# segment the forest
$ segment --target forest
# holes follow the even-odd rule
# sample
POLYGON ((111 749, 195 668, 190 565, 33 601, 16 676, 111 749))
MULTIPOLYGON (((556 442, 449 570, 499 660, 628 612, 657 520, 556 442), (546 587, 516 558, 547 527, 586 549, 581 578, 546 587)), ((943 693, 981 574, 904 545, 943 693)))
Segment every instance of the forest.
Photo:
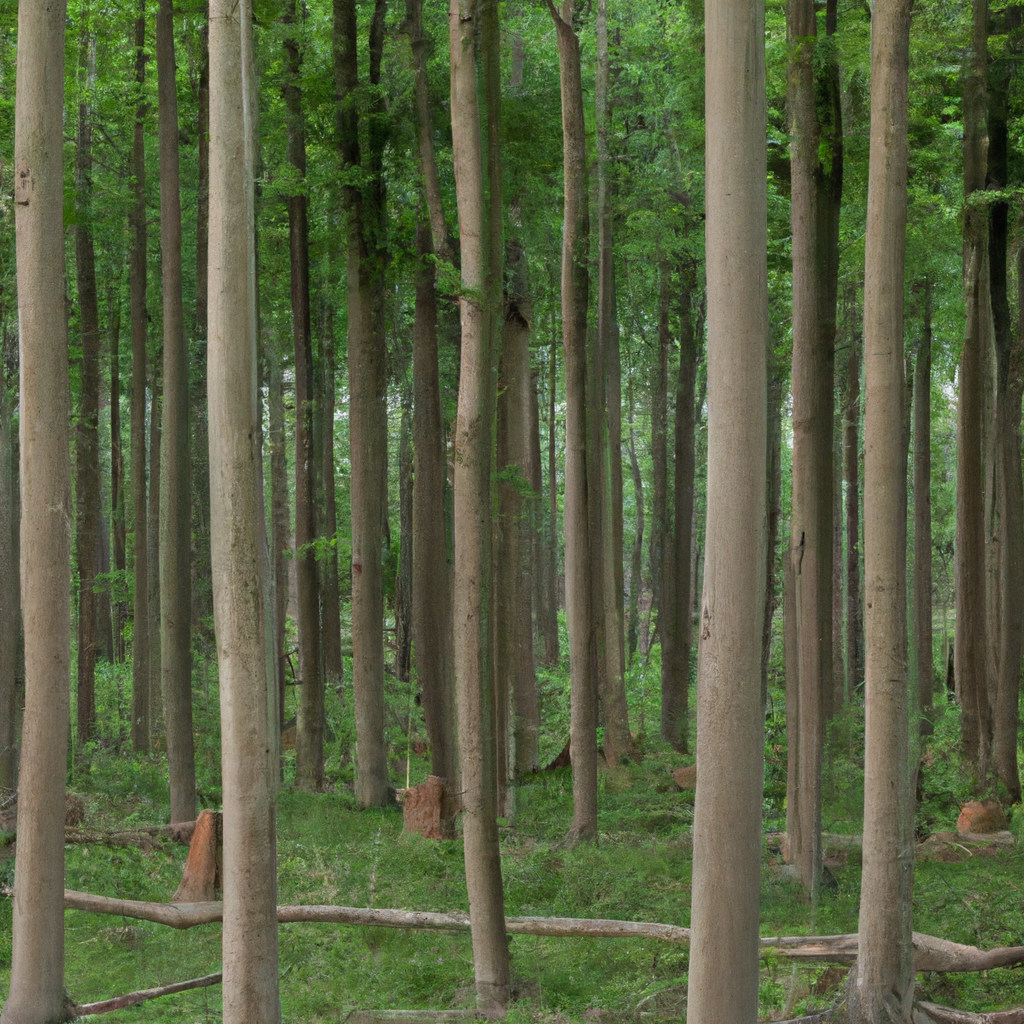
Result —
POLYGON ((1024 8, 981 0, 448 0, 141 0, 123 7, 84 0, 0 2, 0 1024, 46 1024, 98 1015, 116 1021, 628 1021, 1022 1024, 1020 681, 1024 644, 1024 239, 1021 234, 1024 8))

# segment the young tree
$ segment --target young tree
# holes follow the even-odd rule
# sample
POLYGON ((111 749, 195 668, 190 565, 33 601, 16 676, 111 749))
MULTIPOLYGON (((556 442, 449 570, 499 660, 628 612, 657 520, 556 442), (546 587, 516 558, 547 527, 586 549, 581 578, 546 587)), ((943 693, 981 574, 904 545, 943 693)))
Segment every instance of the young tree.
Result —
POLYGON ((20 574, 15 559, 15 530, 19 528, 11 430, 11 416, 12 404, 8 396, 4 370, 0 364, 0 792, 14 789, 17 761, 15 753, 16 673, 20 621, 18 595, 20 574))
POLYGON ((267 671, 263 606, 264 587, 259 554, 262 527, 260 427, 257 388, 253 170, 255 162, 254 93, 250 7, 246 1, 212 0, 210 24, 210 111, 209 408, 214 609, 220 679, 224 797, 224 896, 223 963, 224 1020, 237 1024, 280 1024, 281 1014, 278 990, 278 928, 276 916, 275 814, 271 730, 277 728, 278 713, 267 671))
POLYGON ((852 700, 856 690, 863 683, 863 605, 860 577, 860 510, 859 461, 860 376, 862 359, 862 342, 857 321, 856 286, 848 286, 846 304, 849 334, 849 349, 846 376, 843 436, 843 470, 845 493, 846 567, 847 676, 846 698, 852 700))
POLYGON ((863 862, 858 961, 848 986, 848 1019, 854 1024, 910 1021, 914 979, 911 940, 911 893, 914 867, 909 773, 906 633, 906 451, 904 443, 904 400, 903 308, 907 202, 907 119, 910 17, 912 0, 895 0, 875 7, 871 37, 871 124, 865 271, 864 337, 866 410, 865 417, 865 681, 866 710, 864 848, 871 853, 863 862))
POLYGON ((687 1020, 692 1024, 752 1024, 758 1017, 758 925, 763 777, 763 723, 760 688, 761 642, 765 561, 767 353, 767 216, 765 147, 764 6, 752 0, 725 0, 706 7, 706 122, 709 127, 706 158, 708 333, 708 506, 698 691, 698 759, 694 830, 692 929, 687 1020), (726 803, 733 809, 727 823, 719 812, 726 803))
POLYGON ((193 821, 196 811, 194 737, 192 722, 191 643, 191 492, 189 474, 189 374, 183 310, 176 69, 172 0, 161 0, 157 15, 157 65, 158 69, 163 331, 163 400, 162 405, 159 539, 160 583, 160 660, 171 796, 171 822, 193 821))
POLYGON ((462 294, 460 298, 461 366, 455 445, 455 569, 454 646, 463 795, 465 855, 478 1007, 486 1012, 503 1013, 509 997, 509 962, 496 814, 497 810, 490 577, 491 499, 491 423, 494 413, 490 321, 483 301, 488 259, 500 259, 500 253, 489 253, 477 84, 476 33, 480 10, 475 0, 451 0, 449 8, 452 133, 461 243, 462 294))
POLYGON ((65 4, 22 3, 19 8, 15 127, 14 190, 20 341, 21 580, 24 611, 26 701, 22 733, 18 847, 15 869, 10 989, 0 1017, 1 1024, 47 1024, 64 1019, 64 799, 68 733, 70 653, 70 537, 71 509, 69 440, 70 398, 64 292, 62 133, 64 88, 65 4))
POLYGON ((914 371, 913 415, 914 419, 914 458, 913 475, 914 513, 914 608, 918 686, 918 709, 923 722, 931 714, 934 671, 932 644, 932 535, 931 512, 931 419, 932 311, 932 280, 926 276, 923 287, 923 322, 914 371))

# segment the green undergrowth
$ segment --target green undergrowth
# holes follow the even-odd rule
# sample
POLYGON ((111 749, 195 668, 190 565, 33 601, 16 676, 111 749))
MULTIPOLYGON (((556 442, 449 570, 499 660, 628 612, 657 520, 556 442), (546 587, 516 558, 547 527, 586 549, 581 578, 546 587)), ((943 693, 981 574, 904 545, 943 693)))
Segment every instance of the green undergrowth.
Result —
MULTIPOLYGON (((628 676, 631 721, 641 737, 642 760, 601 769, 597 844, 568 845, 565 841, 572 815, 571 769, 543 771, 522 780, 514 789, 514 812, 500 824, 506 908, 509 915, 609 918, 689 925, 694 793, 677 789, 670 771, 693 760, 657 742, 659 667, 656 648, 650 660, 637 659, 628 676)), ((433 911, 467 910, 462 841, 434 842, 404 832, 398 808, 359 812, 353 796, 351 702, 328 709, 327 760, 331 791, 317 796, 290 790, 290 763, 277 811, 278 902, 433 911)), ((447 1009, 473 1005, 470 936, 324 924, 287 924, 279 928, 282 1018, 296 1023, 342 1021, 355 1009, 447 1009)), ((509 1019, 515 1023, 634 1019, 644 1011, 677 1020, 684 1016, 689 949, 652 940, 511 937, 514 997, 509 1019)), ((217 971, 221 963, 219 924, 178 932, 155 924, 69 911, 65 915, 67 989, 76 1002, 85 1002, 217 971)), ((955 941, 984 947, 1021 944, 1024 856, 1014 850, 970 857, 959 863, 927 862, 916 867, 914 929, 955 941)), ((167 818, 166 761, 159 751, 147 758, 130 754, 124 731, 107 725, 71 765, 68 785, 85 798, 88 825, 103 829, 161 822, 167 818)), ((812 902, 782 868, 776 844, 766 839, 761 869, 761 935, 833 934, 857 931, 861 850, 828 848, 828 883, 812 902)), ((154 851, 71 844, 66 850, 68 887, 105 895, 167 901, 180 880, 185 850, 163 842, 154 851)), ((973 786, 958 757, 956 709, 939 705, 933 732, 923 742, 918 830, 955 827, 957 808, 973 786)), ((863 717, 856 704, 839 715, 830 731, 823 787, 825 832, 856 834, 862 829, 863 717)), ((842 990, 845 966, 794 966, 769 949, 761 957, 760 994, 762 1020, 791 1018, 830 1005, 842 990)), ((393 786, 421 782, 430 769, 415 686, 389 679, 387 727, 393 786)), ((1024 1004, 1022 972, 1003 969, 980 974, 919 976, 921 996, 976 1012, 1024 1004)), ((195 688, 198 785, 203 806, 220 804, 216 679, 199 673, 195 688)), ((786 745, 783 696, 773 687, 766 723, 765 833, 784 830, 786 745)), ((178 994, 105 1015, 107 1022, 218 1021, 222 1008, 219 986, 178 994)), ((556 757, 568 735, 568 681, 564 670, 541 673, 542 764, 556 757)), ((7 988, 11 953, 11 902, 0 899, 0 993, 7 988)), ((130 667, 120 666, 104 675, 101 700, 113 709, 130 679, 130 667)), ((0 859, 0 882, 13 883, 13 863, 0 859)), ((1024 815, 1016 813, 1012 828, 1024 839, 1024 815)), ((722 807, 723 826, 729 828, 730 808, 722 807)))

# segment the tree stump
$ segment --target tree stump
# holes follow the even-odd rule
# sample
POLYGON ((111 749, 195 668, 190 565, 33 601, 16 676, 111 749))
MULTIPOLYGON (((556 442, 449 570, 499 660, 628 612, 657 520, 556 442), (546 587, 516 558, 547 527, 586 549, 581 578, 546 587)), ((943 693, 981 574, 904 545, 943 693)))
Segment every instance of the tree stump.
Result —
POLYGON ((203 902, 215 900, 221 881, 222 817, 221 812, 205 809, 200 812, 196 821, 180 885, 171 899, 171 903, 186 902, 203 902))
POLYGON ((418 833, 432 839, 454 839, 454 817, 451 798, 446 783, 441 778, 431 775, 423 784, 403 790, 404 830, 418 833))

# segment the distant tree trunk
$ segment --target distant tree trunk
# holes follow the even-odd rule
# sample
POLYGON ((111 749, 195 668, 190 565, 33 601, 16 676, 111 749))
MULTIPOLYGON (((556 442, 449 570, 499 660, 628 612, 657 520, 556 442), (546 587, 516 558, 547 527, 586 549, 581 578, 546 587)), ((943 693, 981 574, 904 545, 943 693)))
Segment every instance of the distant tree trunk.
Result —
POLYGON ((78 105, 78 128, 75 171, 76 205, 75 250, 82 351, 80 405, 76 436, 76 551, 79 582, 78 606, 77 755, 81 758, 83 745, 89 741, 95 724, 95 666, 97 650, 97 597, 94 586, 97 567, 100 502, 98 415, 99 411, 99 317, 91 213, 92 171, 92 125, 88 97, 95 82, 95 37, 84 29, 80 41, 79 71, 83 96, 78 105))
POLYGON ((560 664, 560 640, 558 614, 560 604, 559 591, 559 542, 560 534, 558 522, 557 493, 556 426, 557 336, 553 331, 551 342, 548 372, 548 436, 547 440, 548 474, 547 565, 545 572, 546 590, 543 632, 544 642, 544 664, 550 668, 560 664))
POLYGON ((145 1, 139 0, 139 13, 135 22, 136 82, 139 92, 134 122, 133 149, 134 206, 129 218, 131 234, 129 272, 131 314, 132 362, 130 412, 130 444, 133 515, 134 604, 133 611, 132 719, 131 732, 133 748, 138 752, 149 752, 151 745, 151 725, 152 715, 150 679, 148 535, 146 433, 146 368, 148 315, 146 305, 147 269, 147 235, 145 201, 145 171, 144 126, 146 107, 143 97, 146 58, 145 45, 145 1))
MULTIPOLYGON (((767 421, 768 443, 767 457, 768 489, 765 600, 762 631, 762 653, 761 686, 762 707, 767 710, 768 694, 768 671, 771 655, 774 616, 778 607, 776 555, 780 532, 782 489, 782 453, 781 448, 782 402, 788 374, 782 360, 771 359, 769 380, 767 421)), ((695 578, 697 567, 695 563, 691 568, 695 578)))
POLYGON ((845 395, 843 438, 843 470, 845 489, 846 571, 847 700, 852 701, 858 688, 863 684, 863 658, 864 646, 863 623, 863 598, 861 589, 860 554, 859 420, 860 416, 860 377, 862 357, 862 343, 857 321, 856 298, 856 285, 847 289, 847 306, 850 336, 845 395))
POLYGON ((336 353, 334 331, 334 307, 326 301, 321 335, 322 395, 323 427, 320 456, 322 469, 320 479, 323 490, 323 536, 329 543, 322 565, 320 584, 323 665, 326 689, 340 690, 344 674, 340 625, 340 603, 337 549, 335 543, 337 532, 337 509, 334 439, 334 422, 336 403, 336 353))
MULTIPOLYGON (((384 738, 382 529, 386 466, 386 388, 383 307, 383 255, 381 235, 384 197, 377 143, 370 146, 362 187, 347 184, 344 189, 348 231, 348 344, 350 408, 351 490, 353 687, 356 715, 357 753, 356 797, 361 808, 383 805, 389 800, 388 776, 384 738)), ((337 135, 342 164, 349 174, 362 167, 357 114, 352 95, 358 84, 356 17, 355 0, 334 0, 334 56, 335 90, 338 101, 337 135)), ((371 86, 379 84, 384 21, 384 0, 376 0, 371 27, 371 86)))
MULTIPOLYGON (((957 416, 956 612, 954 657, 957 691, 962 707, 962 743, 965 756, 976 770, 979 781, 984 780, 987 770, 989 735, 988 689, 986 679, 986 607, 984 466, 983 429, 986 350, 990 342, 987 325, 989 290, 985 264, 988 245, 988 220, 985 205, 967 203, 964 220, 964 278, 966 309, 966 335, 961 359, 957 416)), ((985 131, 988 0, 974 0, 974 37, 971 70, 964 84, 964 186, 966 199, 985 189, 985 131)))
POLYGON ((909 784, 908 713, 906 669, 906 449, 904 443, 903 291, 907 202, 907 125, 909 38, 912 0, 876 6, 872 27, 871 66, 871 134, 865 270, 864 334, 865 338, 865 463, 866 715, 864 842, 871 855, 864 862, 860 912, 858 961, 847 988, 848 1014, 851 1023, 910 1022, 914 980, 911 941, 911 891, 914 867, 912 795, 909 784))
POLYGON ((696 287, 692 270, 683 267, 680 316, 680 360, 677 385, 674 448, 674 527, 670 549, 666 543, 665 563, 673 568, 663 592, 661 735, 677 752, 688 752, 691 621, 690 590, 695 461, 694 441, 695 391, 697 348, 692 315, 692 290, 696 287))
POLYGON ((564 217, 561 278, 563 341, 566 380, 564 521, 566 560, 566 600, 570 652, 571 708, 570 738, 572 751, 574 818, 570 835, 573 839, 592 840, 597 837, 597 700, 598 656, 593 603, 591 524, 588 502, 591 468, 588 464, 586 390, 587 372, 588 259, 589 239, 588 191, 579 41, 573 29, 573 0, 565 0, 560 14, 549 0, 548 7, 555 22, 559 46, 564 152, 564 217))
MULTIPOLYGON (((1007 291, 1008 203, 1001 199, 990 206, 989 256, 995 349, 995 422, 998 577, 999 633, 994 701, 992 762, 995 773, 1004 782, 1013 802, 1020 802, 1021 788, 1017 754, 1021 659, 1024 642, 1024 498, 1021 465, 1021 399, 1024 388, 1024 334, 1021 330, 1023 319, 1014 338, 1007 291)), ((990 71, 991 84, 988 123, 988 180, 996 188, 1005 188, 1008 181, 1008 94, 1011 72, 1009 62, 1001 62, 990 71)), ((1021 12, 1014 11, 1015 28, 1020 28, 1021 12)))
POLYGON ((533 621, 531 625, 535 654, 539 653, 544 634, 544 619, 548 612, 546 605, 549 563, 546 550, 545 509, 543 502, 543 466, 540 433, 540 411, 539 402, 540 370, 535 364, 531 370, 530 388, 529 483, 532 494, 529 504, 529 517, 531 536, 531 555, 532 603, 533 621))
POLYGON ((650 564, 652 599, 650 614, 652 619, 657 614, 659 629, 662 609, 662 594, 666 573, 662 563, 668 529, 668 501, 667 422, 668 366, 671 337, 669 320, 671 296, 671 275, 667 261, 663 260, 659 266, 658 341, 657 359, 650 391, 651 414, 652 508, 650 547, 650 564))
POLYGON ((259 552, 262 509, 257 391, 253 168, 256 155, 251 96, 254 92, 249 4, 212 0, 210 26, 211 100, 209 342, 209 381, 212 549, 215 620, 219 662, 224 796, 224 971, 223 988, 224 1020, 230 1024, 279 1024, 275 817, 271 730, 277 729, 275 701, 269 700, 263 607, 264 581, 259 552))
POLYGON ((11 407, 3 367, 0 365, 0 792, 15 789, 17 762, 15 747, 17 649, 19 637, 18 597, 20 574, 15 558, 14 531, 18 523, 11 429, 11 407))
POLYGON ((622 468, 621 461, 621 371, 615 295, 611 174, 608 135, 610 119, 609 90, 610 68, 608 48, 607 0, 599 0, 597 11, 597 61, 595 94, 598 144, 598 205, 599 241, 597 353, 593 394, 588 410, 598 414, 594 432, 601 501, 600 532, 591 542, 600 545, 600 560, 593 561, 595 572, 599 565, 603 576, 594 583, 601 599, 603 650, 599 683, 604 731, 604 756, 610 765, 636 756, 630 731, 625 686, 623 579, 622 468))
POLYGON ((402 402, 402 415, 399 440, 399 521, 400 539, 398 572, 396 580, 395 609, 396 635, 396 657, 395 674, 399 681, 409 682, 411 677, 412 633, 412 566, 414 557, 412 515, 413 466, 412 443, 412 396, 410 388, 405 387, 402 402))
MULTIPOLYGON (((307 200, 304 190, 288 197, 291 282, 291 301, 295 370, 295 548, 300 688, 296 737, 296 787, 316 791, 323 787, 324 682, 320 662, 320 620, 315 547, 316 532, 314 490, 315 475, 313 358, 311 329, 307 200)), ((292 0, 284 15, 286 76, 283 91, 286 109, 287 159, 298 184, 305 185, 306 155, 301 83, 302 57, 296 35, 296 4, 292 0)))
POLYGON ((628 658, 631 664, 637 649, 640 615, 640 600, 643 588, 642 567, 642 559, 644 523, 643 481, 636 452, 634 425, 634 408, 632 379, 629 385, 629 446, 636 515, 636 529, 632 551, 629 594, 630 598, 628 619, 627 648, 628 658))
POLYGON ((191 463, 192 524, 195 535, 194 585, 191 589, 194 621, 198 624, 212 614, 212 574, 210 544, 210 487, 207 396, 207 329, 209 178, 209 26, 208 22, 198 30, 201 50, 198 83, 197 114, 198 169, 196 234, 194 347, 191 357, 194 365, 191 378, 189 415, 192 435, 191 463))
POLYGON ((283 390, 283 377, 279 355, 268 346, 267 359, 269 364, 268 403, 271 491, 271 559, 275 583, 273 616, 276 666, 275 674, 281 717, 280 727, 284 726, 285 682, 287 661, 286 640, 286 623, 289 592, 289 561, 286 556, 290 546, 290 520, 283 390))
POLYGON ((919 696, 918 707, 922 719, 927 719, 931 713, 934 676, 932 626, 932 538, 931 515, 931 401, 932 281, 926 276, 924 283, 924 316, 914 375, 913 417, 914 421, 914 594, 916 649, 919 696))
POLYGON ((698 679, 697 783, 695 807, 688 1022, 755 1022, 758 1010, 758 916, 761 867, 761 827, 764 734, 760 687, 765 558, 767 361, 768 322, 765 164, 764 5, 748 0, 726 0, 706 7, 706 122, 719 128, 708 136, 707 156, 708 460, 707 528, 698 679), (731 809, 728 825, 720 816, 726 802, 731 809))
MULTIPOLYGON (((126 531, 124 497, 124 473, 121 417, 120 350, 121 314, 120 293, 124 278, 119 275, 116 284, 110 284, 108 290, 108 305, 110 324, 110 391, 111 527, 113 554, 113 568, 121 581, 126 567, 126 531)), ((126 620, 126 609, 123 601, 115 600, 112 607, 112 620, 113 638, 112 661, 119 663, 124 661, 125 653, 123 632, 126 620)))
POLYGON ((163 694, 161 684, 162 659, 161 646, 161 604, 159 560, 160 499, 161 487, 161 398, 162 382, 157 370, 162 360, 159 353, 154 363, 150 389, 149 424, 149 475, 147 544, 148 548, 149 619, 150 691, 152 728, 162 734, 165 726, 163 694))
POLYGON ((442 431, 436 324, 437 317, 434 264, 428 259, 433 250, 428 226, 421 220, 417 227, 417 264, 413 356, 414 407, 413 574, 413 642, 417 677, 423 693, 424 718, 431 747, 431 772, 447 782, 450 790, 456 791, 457 757, 454 728, 455 714, 452 668, 450 660, 452 620, 451 593, 451 570, 448 562, 445 523, 445 491, 446 463, 442 431))
POLYGON ((169 767, 172 823, 194 820, 196 811, 194 739, 192 723, 191 639, 191 515, 189 411, 189 364, 183 312, 177 104, 172 0, 161 0, 157 18, 157 54, 159 93, 159 114, 163 328, 163 398, 160 536, 160 603, 162 683, 169 767))
POLYGON ((475 4, 451 0, 449 8, 452 132, 459 215, 463 295, 460 299, 462 350, 455 460, 455 569, 454 644, 463 798, 466 878, 469 900, 478 1009, 501 1015, 509 999, 509 963, 496 815, 495 752, 490 610, 491 468, 491 422, 495 403, 491 375, 492 348, 488 328, 492 321, 478 296, 485 295, 488 258, 500 260, 500 253, 489 253, 477 88, 475 35, 478 11, 475 4))
POLYGON ((62 176, 65 6, 23 3, 19 9, 17 83, 15 105, 14 201, 20 346, 21 574, 24 611, 26 703, 23 724, 10 986, 0 1019, 5 1024, 43 1024, 64 1019, 64 798, 68 740, 70 653, 70 468, 68 342, 64 295, 63 182, 62 176))

